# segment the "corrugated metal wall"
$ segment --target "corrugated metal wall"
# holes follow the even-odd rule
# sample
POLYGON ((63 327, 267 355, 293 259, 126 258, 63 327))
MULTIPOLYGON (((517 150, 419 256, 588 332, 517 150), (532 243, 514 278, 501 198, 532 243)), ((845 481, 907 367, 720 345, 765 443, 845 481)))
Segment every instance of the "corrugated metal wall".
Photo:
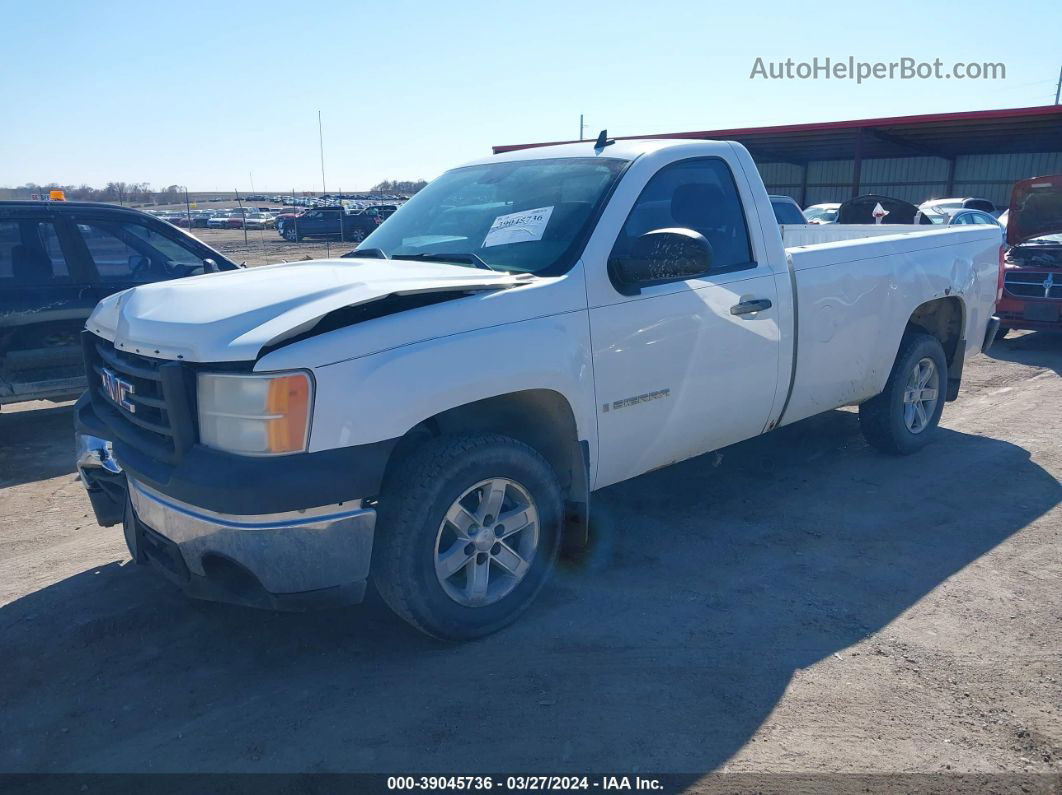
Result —
MULTIPOLYGON (((1062 173, 1062 152, 959 156, 956 160, 952 195, 988 198, 1000 207, 1008 205, 1012 183, 1031 177, 1062 173)), ((948 161, 941 158, 916 156, 903 158, 867 159, 862 162, 860 193, 879 193, 907 200, 917 204, 928 199, 944 197, 947 191, 948 161)), ((850 199, 853 161, 849 160, 809 162, 805 205, 850 199)), ((758 167, 770 194, 788 195, 800 202, 802 168, 790 164, 766 163, 758 167)))

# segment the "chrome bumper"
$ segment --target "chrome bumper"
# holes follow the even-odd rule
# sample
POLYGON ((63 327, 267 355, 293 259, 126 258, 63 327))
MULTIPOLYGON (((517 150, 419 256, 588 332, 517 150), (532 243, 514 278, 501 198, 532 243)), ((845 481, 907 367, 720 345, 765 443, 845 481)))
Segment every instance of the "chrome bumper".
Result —
POLYGON ((126 499, 126 481, 122 468, 114 456, 111 441, 85 433, 75 433, 76 466, 81 480, 86 489, 98 523, 103 526, 112 526, 122 521, 125 510, 126 499))
POLYGON ((146 556, 137 539, 147 540, 149 561, 161 541, 168 548, 177 550, 184 567, 165 566, 167 573, 195 597, 272 607, 285 607, 281 600, 298 601, 305 595, 340 589, 348 596, 338 601, 345 603, 360 601, 369 571, 377 511, 363 506, 361 501, 279 514, 230 515, 211 512, 173 499, 129 477, 128 490, 132 512, 133 532, 125 528, 133 559, 140 561, 146 556))

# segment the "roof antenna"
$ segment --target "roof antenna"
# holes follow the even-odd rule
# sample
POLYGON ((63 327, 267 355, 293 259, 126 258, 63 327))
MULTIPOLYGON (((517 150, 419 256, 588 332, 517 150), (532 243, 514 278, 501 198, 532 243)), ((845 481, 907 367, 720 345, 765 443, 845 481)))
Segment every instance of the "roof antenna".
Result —
POLYGON ((615 143, 615 139, 608 139, 607 130, 603 129, 599 134, 595 143, 594 148, 599 150, 615 143))

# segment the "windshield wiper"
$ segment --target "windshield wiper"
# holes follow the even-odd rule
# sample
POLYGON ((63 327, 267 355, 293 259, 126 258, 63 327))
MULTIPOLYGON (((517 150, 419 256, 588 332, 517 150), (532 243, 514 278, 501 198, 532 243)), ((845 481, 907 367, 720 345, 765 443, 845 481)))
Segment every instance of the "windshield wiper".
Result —
POLYGON ((474 253, 468 252, 464 253, 421 253, 392 255, 390 259, 409 260, 415 260, 460 263, 466 263, 478 268, 494 271, 498 270, 474 253))

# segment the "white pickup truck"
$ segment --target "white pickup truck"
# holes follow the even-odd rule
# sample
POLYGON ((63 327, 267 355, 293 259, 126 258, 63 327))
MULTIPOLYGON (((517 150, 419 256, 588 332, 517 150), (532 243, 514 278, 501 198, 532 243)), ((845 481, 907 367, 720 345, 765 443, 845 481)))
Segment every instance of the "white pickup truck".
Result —
POLYGON ((946 401, 956 398, 964 361, 993 339, 1001 253, 1000 233, 990 228, 928 228, 863 238, 842 227, 816 229, 832 241, 786 248, 754 162, 742 146, 724 141, 602 141, 516 151, 453 169, 427 186, 343 259, 282 264, 136 287, 100 302, 83 335, 91 388, 77 406, 79 465, 101 524, 122 523, 133 559, 152 564, 194 596, 285 609, 360 601, 369 577, 390 606, 415 626, 436 637, 464 639, 495 631, 526 609, 543 584, 561 545, 586 540, 590 492, 837 407, 857 404, 866 439, 885 452, 910 454, 929 441, 946 401))

